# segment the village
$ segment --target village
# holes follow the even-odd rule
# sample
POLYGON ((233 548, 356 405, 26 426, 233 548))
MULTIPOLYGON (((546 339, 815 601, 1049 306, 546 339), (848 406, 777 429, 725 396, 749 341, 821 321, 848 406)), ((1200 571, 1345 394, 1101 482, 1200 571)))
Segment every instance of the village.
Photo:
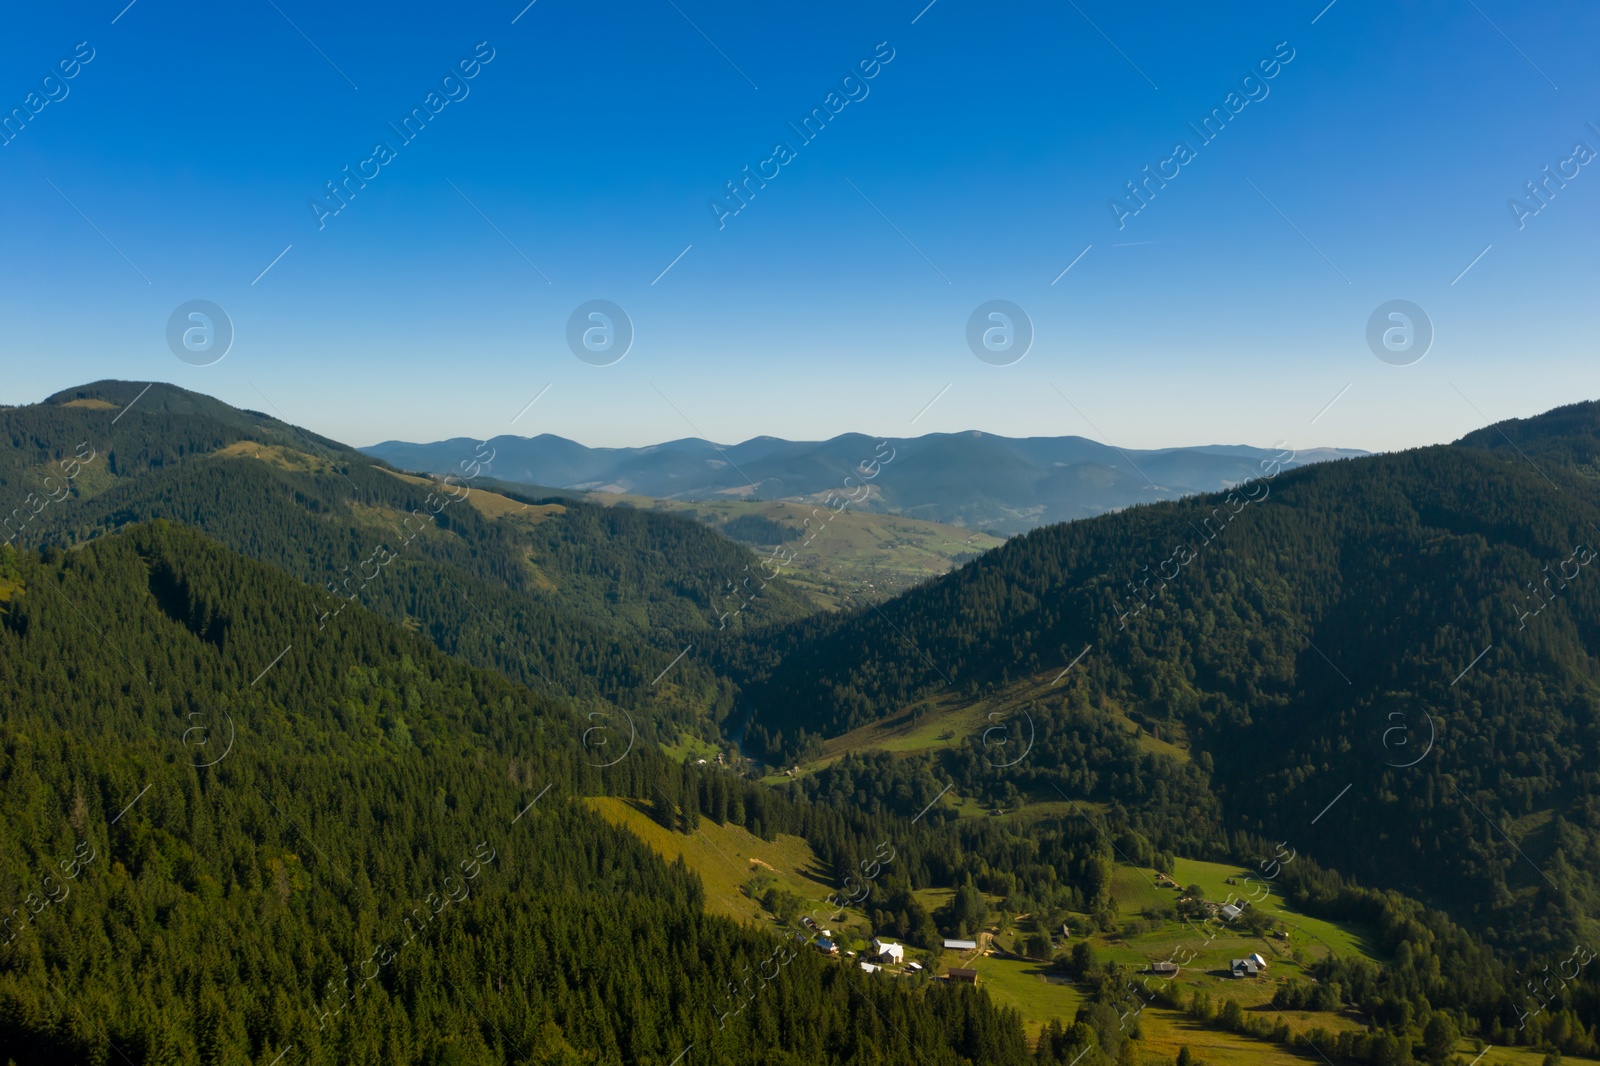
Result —
MULTIPOLYGON (((909 976, 927 976, 956 983, 978 984, 979 970, 966 966, 949 966, 941 972, 931 972, 923 963, 907 958, 907 945, 881 937, 874 937, 863 951, 841 949, 832 930, 824 928, 811 917, 807 916, 800 920, 809 933, 794 933, 796 939, 810 944, 822 954, 847 960, 854 959, 861 970, 870 974, 882 971, 909 976)), ((945 953, 967 953, 969 957, 980 954, 978 941, 946 937, 942 942, 945 953)))
MULTIPOLYGON (((795 932, 794 939, 809 944, 821 954, 845 961, 854 960, 859 969, 868 974, 886 971, 893 975, 923 976, 955 983, 979 984, 980 970, 971 964, 984 957, 1034 963, 1050 961, 1043 957, 1002 949, 996 942, 997 927, 981 932, 978 939, 943 937, 939 964, 925 964, 908 957, 906 944, 875 935, 860 951, 840 945, 846 940, 807 915, 799 919, 806 932, 795 932), (946 964, 944 957, 950 955, 963 965, 946 964)), ((1204 899, 1192 884, 1187 890, 1166 874, 1153 870, 1154 885, 1179 892, 1178 910, 1225 930, 1245 917, 1250 901, 1230 896, 1228 903, 1204 899)), ((1252 979, 1267 976, 1270 963, 1259 950, 1229 959, 1226 974, 1235 979, 1252 979)), ((1172 959, 1179 953, 1175 951, 1168 957, 1151 957, 1142 972, 1155 977, 1176 978, 1184 968, 1172 959)), ((1064 946, 1072 940, 1071 928, 1064 923, 1060 929, 1060 944, 1052 947, 1064 946)), ((1288 932, 1274 929, 1263 933, 1288 943, 1288 932)), ((834 917, 836 921, 848 918, 842 911, 834 917)), ((1032 915, 1018 915, 1015 920, 1029 919, 1032 915)))

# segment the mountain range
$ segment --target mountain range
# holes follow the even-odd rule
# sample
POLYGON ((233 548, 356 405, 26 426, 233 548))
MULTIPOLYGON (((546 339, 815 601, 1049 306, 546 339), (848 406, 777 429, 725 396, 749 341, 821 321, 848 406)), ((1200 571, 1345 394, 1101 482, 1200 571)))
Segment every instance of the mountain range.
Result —
MULTIPOLYGON (((1600 586, 1589 569, 1600 534, 1600 404, 1584 403, 1475 431, 1454 444, 1322 463, 1223 449, 1239 476, 1228 487, 1029 530, 881 600, 823 600, 789 586, 761 515, 710 525, 667 508, 620 506, 510 484, 494 442, 464 442, 450 464, 419 475, 307 430, 174 387, 106 380, 0 411, 0 895, 20 902, 0 923, 0 1053, 20 1066, 59 1062, 674 1062, 1095 1066, 1206 1061, 1426 1062, 1600 1052, 1600 978, 1575 959, 1600 931, 1600 586), (847 954, 902 943, 924 969, 862 970, 847 954), (1258 983, 1233 978, 1229 961, 1255 953, 1272 967, 1258 983), (1155 984, 1133 974, 1182 949, 1181 972, 1155 984)), ((854 437, 827 462, 876 462, 875 486, 956 437, 915 449, 854 437)))
MULTIPOLYGON (((556 435, 492 437, 492 475, 507 482, 585 492, 634 494, 676 500, 747 498, 823 501, 830 492, 850 496, 853 506, 966 527, 1003 536, 1048 524, 1120 510, 1133 505, 1227 488, 1254 476, 1262 460, 1283 459, 1284 451, 1240 445, 1215 445, 1150 450, 1120 449, 1076 436, 1015 438, 972 431, 887 439, 847 433, 818 443, 763 437, 725 446, 694 437, 638 448, 590 448, 556 435)), ((401 469, 445 474, 479 442, 460 438, 424 444, 388 440, 362 450, 401 469)), ((1304 465, 1367 454, 1353 449, 1319 448, 1299 452, 1292 461, 1304 465)))

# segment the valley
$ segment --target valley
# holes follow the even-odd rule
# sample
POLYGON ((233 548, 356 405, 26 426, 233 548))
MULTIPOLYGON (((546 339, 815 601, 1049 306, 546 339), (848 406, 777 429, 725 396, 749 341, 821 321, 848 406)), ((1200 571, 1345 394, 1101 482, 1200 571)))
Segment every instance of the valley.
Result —
POLYGON ((601 505, 628 506, 684 516, 705 523, 772 559, 769 549, 782 546, 796 553, 781 569, 782 577, 819 608, 842 611, 886 600, 1003 543, 1003 538, 939 523, 878 512, 848 509, 836 514, 821 510, 825 522, 813 538, 807 531, 807 520, 819 522, 817 507, 786 501, 710 501, 691 503, 644 497, 588 494, 587 501, 601 505), (743 532, 739 522, 754 519, 771 523, 777 528, 756 524, 750 533, 743 532))
POLYGON ((284 0, 204 8, 122 1, 12 6, 4 49, 35 90, 0 122, 5 330, 0 397, 0 1066, 1600 1066, 1600 575, 1600 380, 1592 357, 1600 200, 1571 182, 1598 137, 1600 5, 955 3, 321 4, 284 0))
MULTIPOLYGON (((485 475, 488 446, 464 448, 455 477, 406 473, 267 417, 173 389, 105 382, 0 415, 21 447, 0 455, 0 490, 21 498, 87 438, 106 442, 0 552, 0 773, 18 784, 0 799, 14 826, 0 870, 19 886, 73 837, 113 856, 106 896, 83 892, 77 910, 46 911, 0 972, 0 1005, 52 1021, 7 1030, 32 1056, 195 1046, 172 1027, 277 1053, 310 1008, 284 1001, 258 1037, 227 1036, 212 1014, 130 991, 134 957, 166 988, 195 980, 236 982, 256 939, 193 959, 146 949, 104 965, 81 956, 115 950, 87 928, 126 897, 157 902, 197 937, 208 906, 236 926, 255 911, 310 950, 318 984, 375 935, 403 963, 362 983, 347 1048, 380 1046, 370 1018, 400 1010, 412 967, 461 966, 482 935, 535 952, 559 930, 568 954, 593 938, 645 942, 668 928, 722 947, 676 964, 707 993, 683 1003, 675 1028, 741 1057, 792 996, 841 996, 804 1038, 819 1043, 860 999, 926 1028, 882 1053, 903 1062, 953 1054, 968 1061, 1169 1065, 1186 1046, 1192 1062, 1529 1060, 1558 1050, 1580 1063, 1597 1050, 1577 950, 1593 936, 1600 847, 1588 812, 1599 586, 1573 580, 1537 619, 1537 633, 1473 651, 1511 583, 1600 517, 1590 480, 1600 418, 1592 406, 1511 428, 1515 450, 1474 443, 1290 470, 1139 611, 1116 611, 1130 558, 1157 557, 1224 497, 1164 502, 1002 539, 918 519, 846 508, 803 537, 812 509, 794 502, 533 494, 485 475), (384 931, 466 845, 508 879, 422 952, 384 931), (59 970, 89 999, 123 998, 97 1031, 44 1006, 44 975, 59 970), (732 997, 712 990, 759 957, 783 960, 732 997), (1537 963, 1564 982, 1519 995, 1516 974, 1537 963), (496 820, 541 838, 536 858, 490 828, 496 820), (314 931, 311 916, 349 915, 356 936, 314 931), (499 918, 482 909, 514 890, 529 903, 499 918), (1489 788, 1479 752, 1506 750, 1489 788), (383 836, 382 856, 351 833, 362 825, 383 836), (862 969, 885 942, 899 954, 862 969)), ((531 969, 515 979, 547 988, 541 1007, 496 1000, 495 1023, 550 1051, 617 1040, 531 969)))

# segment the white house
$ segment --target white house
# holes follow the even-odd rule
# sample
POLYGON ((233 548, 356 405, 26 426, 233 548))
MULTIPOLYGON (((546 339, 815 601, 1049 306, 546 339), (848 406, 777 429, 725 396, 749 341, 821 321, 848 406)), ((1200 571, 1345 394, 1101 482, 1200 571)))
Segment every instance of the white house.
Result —
POLYGON ((882 962, 897 965, 904 963, 904 945, 876 938, 872 942, 874 952, 882 962))
POLYGON ((1263 970, 1267 969, 1267 961, 1258 953, 1252 953, 1247 957, 1250 961, 1256 964, 1259 968, 1263 970))
POLYGON ((1220 915, 1227 920, 1231 921, 1238 918, 1242 913, 1241 907, 1232 904, 1228 904, 1221 907, 1219 911, 1220 915))
POLYGON ((976 942, 971 940, 945 938, 942 944, 946 950, 959 951, 975 950, 978 946, 976 942))
POLYGON ((863 961, 858 964, 863 972, 872 973, 878 971, 881 967, 868 962, 863 961))

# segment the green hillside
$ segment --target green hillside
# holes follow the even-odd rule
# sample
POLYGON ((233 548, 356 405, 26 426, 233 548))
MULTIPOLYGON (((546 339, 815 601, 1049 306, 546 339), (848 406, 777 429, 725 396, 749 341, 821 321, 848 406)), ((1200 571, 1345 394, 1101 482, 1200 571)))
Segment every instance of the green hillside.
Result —
MULTIPOLYGON (((754 716, 746 739, 804 767, 802 784, 820 798, 913 811, 939 794, 939 779, 956 786, 933 810, 1002 823, 1025 817, 1030 804, 1093 804, 1124 849, 1252 864, 1271 840, 1310 858, 1279 886, 1299 912, 1361 930, 1365 947, 1430 990, 1429 1003, 1456 1002, 1490 1042, 1539 1043, 1549 1032, 1571 1052, 1592 1049, 1591 980, 1584 972, 1523 993, 1517 972, 1553 973, 1595 934, 1600 902, 1600 586, 1586 571, 1600 530, 1600 495, 1589 464, 1600 406, 1588 403, 1511 427, 1528 449, 1478 447, 1490 433, 1453 445, 1265 474, 1240 490, 1037 530, 876 608, 802 621, 770 637, 768 658, 738 661, 754 716), (1431 912, 1355 882, 1419 897, 1431 912), (1428 977, 1431 953, 1457 957, 1428 977), (890 762, 858 754, 872 748, 893 754, 890 762)), ((1352 989, 1371 979, 1340 964, 1319 973, 1352 989)))
POLYGON ((1239 506, 1209 496, 1036 531, 876 610, 803 624, 794 649, 752 688, 760 733, 792 751, 801 731, 833 736, 931 701, 1037 698, 1041 748, 1015 776, 1022 790, 1038 793, 1059 775, 1051 719, 1077 706, 1118 708, 1143 729, 1179 738, 1208 760, 1212 790, 1237 828, 1293 840, 1341 871, 1424 895, 1503 945, 1553 950, 1593 932, 1588 918, 1600 903, 1600 810, 1591 798, 1599 784, 1600 582, 1583 580, 1578 562, 1600 525, 1600 495, 1582 471, 1552 466, 1554 484, 1524 462, 1465 446, 1326 464, 1257 483, 1261 501, 1239 506), (1563 561, 1570 579, 1531 625, 1530 580, 1563 561), (1190 561, 1165 586, 1149 581, 1148 602, 1132 590, 1188 549, 1190 561), (1310 824, 1349 785, 1335 816, 1310 824), (1060 685, 1049 681, 1088 648, 1060 685), (1423 860, 1395 865, 1396 850, 1423 860))
MULTIPOLYGON (((552 506, 476 490, 472 477, 486 453, 464 453, 452 482, 405 477, 356 451, 275 420, 169 386, 109 382, 70 390, 36 406, 0 410, 0 439, 13 442, 0 456, 0 490, 21 503, 31 492, 44 506, 14 527, 16 544, 77 544, 131 522, 164 519, 201 530, 235 549, 327 591, 312 618, 344 618, 355 605, 416 629, 446 651, 547 691, 619 705, 646 736, 683 731, 710 739, 735 702, 731 685, 706 668, 699 655, 679 653, 717 633, 723 604, 758 561, 752 553, 687 519, 566 502, 552 506), (65 478, 61 463, 73 462, 75 477, 65 478)), ((736 632, 754 622, 795 618, 810 609, 801 598, 774 582, 730 622, 736 632)))
POLYGON ((316 638, 314 590, 177 526, 138 525, 69 553, 0 551, 0 573, 17 591, 0 611, 0 891, 15 902, 0 955, 0 1047, 12 1062, 613 1063, 670 1061, 692 1045, 719 1062, 854 1063, 865 1053, 884 1063, 1026 1062, 1019 1024, 971 992, 940 986, 902 990, 801 951, 771 968, 735 1024, 721 1024, 716 1007, 742 976, 773 960, 778 941, 704 912, 704 886, 575 799, 596 791, 677 789, 678 770, 645 750, 604 774, 589 763, 577 709, 446 657, 421 638, 366 612, 350 614, 329 638, 316 638))
POLYGON ((269 1062, 292 1043, 311 1061, 669 1061, 691 1042, 722 1061, 879 1062, 1161 1063, 1187 1045, 1223 1060, 1448 1061, 1449 1048, 1595 1053, 1600 984, 1577 959, 1593 931, 1600 858, 1594 640, 1600 608, 1584 531, 1600 520, 1589 464, 1592 407, 1514 428, 1525 451, 1462 445, 1284 471, 1223 496, 1160 504, 1019 536, 940 577, 960 553, 946 529, 875 515, 830 524, 798 580, 771 577, 770 546, 793 516, 749 500, 697 515, 539 495, 475 478, 476 455, 449 481, 401 472, 276 420, 170 388, 108 382, 0 413, 0 489, 14 500, 0 563, 0 890, 18 902, 0 964, 0 1050, 20 1065, 67 1060, 269 1062), (330 1032, 315 994, 362 959, 372 975, 330 1032), (452 917, 428 952, 397 950, 384 932, 432 910, 452 917), (796 956, 749 1000, 730 990, 772 954, 778 932, 796 956), (843 583, 891 571, 913 588, 852 607, 843 583), (875 936, 900 942, 925 969, 856 967, 875 936), (1155 959, 1183 954, 1182 972, 1150 986, 1132 980, 1155 959), (1235 979, 1230 960, 1253 951, 1271 960, 1268 978, 1235 979), (943 976, 966 962, 979 971, 976 992, 943 976), (842 955, 808 948, 825 921, 842 955), (509 855, 503 890, 477 879, 509 855), (945 952, 945 937, 980 939, 979 952, 945 952), (911 1025, 921 1034, 888 1049, 886 1034, 911 1025))

